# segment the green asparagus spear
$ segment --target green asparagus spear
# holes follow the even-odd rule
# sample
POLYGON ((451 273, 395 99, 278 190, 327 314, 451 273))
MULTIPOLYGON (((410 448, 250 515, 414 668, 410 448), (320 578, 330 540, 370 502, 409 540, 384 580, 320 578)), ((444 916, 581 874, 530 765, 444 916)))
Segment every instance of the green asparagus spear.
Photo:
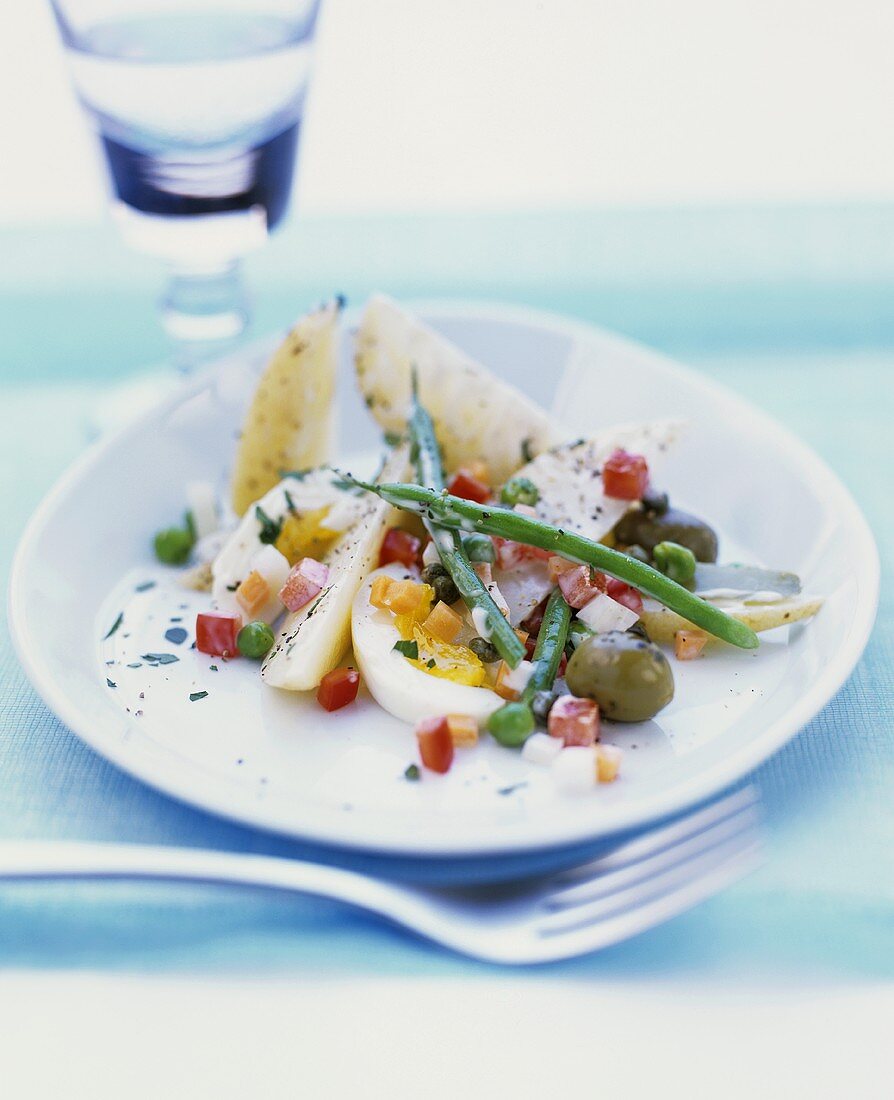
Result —
MULTIPOLYGON (((464 549, 460 531, 443 528, 426 516, 422 518, 431 536, 443 564, 470 610, 479 609, 484 615, 489 639, 503 659, 512 668, 517 667, 525 655, 524 646, 509 623, 502 614, 481 579, 472 566, 464 549)), ((411 454, 419 480, 435 489, 443 489, 444 478, 440 455, 430 416, 418 400, 414 378, 412 410, 408 425, 411 444, 411 454)))
POLYGON ((545 549, 572 561, 592 566, 637 588, 717 638, 744 649, 758 648, 759 641, 755 633, 746 625, 729 616, 646 564, 574 532, 569 532, 511 510, 490 505, 481 505, 443 492, 438 493, 418 485, 400 484, 373 484, 354 482, 359 486, 375 493, 396 507, 415 512, 440 525, 462 531, 477 531, 545 549))

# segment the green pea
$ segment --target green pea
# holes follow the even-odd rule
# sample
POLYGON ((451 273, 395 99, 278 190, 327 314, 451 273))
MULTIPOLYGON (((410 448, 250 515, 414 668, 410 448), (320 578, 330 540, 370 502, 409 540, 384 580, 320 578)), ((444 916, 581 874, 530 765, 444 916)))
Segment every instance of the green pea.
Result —
POLYGON ((522 702, 510 702, 501 707, 491 715, 488 721, 488 729, 494 738, 501 744, 507 747, 521 747, 536 727, 533 713, 528 705, 522 702))
POLYGON ((467 645, 477 657, 485 664, 489 664, 494 662, 499 658, 499 654, 495 647, 492 643, 481 637, 474 637, 467 645))
POLYGON ((468 559, 472 562, 485 562, 494 563, 496 559, 496 551, 493 541, 489 536, 475 533, 464 537, 463 544, 468 559))
POLYGON ((186 562, 195 543, 195 538, 188 528, 171 527, 160 531, 156 535, 154 541, 154 548, 157 559, 165 564, 178 565, 186 562))
POLYGON ((249 658, 260 659, 264 657, 272 647, 274 643, 274 636, 269 626, 264 621, 254 621, 243 627, 237 635, 237 648, 242 655, 249 658))
POLYGON ((510 507, 520 504, 531 506, 536 505, 540 498, 539 488, 528 478, 524 477, 513 477, 502 487, 500 502, 510 507))
POLYGON ((657 544, 652 552, 655 567, 676 582, 683 585, 691 583, 695 577, 696 561, 695 556, 690 549, 672 541, 664 541, 657 544))

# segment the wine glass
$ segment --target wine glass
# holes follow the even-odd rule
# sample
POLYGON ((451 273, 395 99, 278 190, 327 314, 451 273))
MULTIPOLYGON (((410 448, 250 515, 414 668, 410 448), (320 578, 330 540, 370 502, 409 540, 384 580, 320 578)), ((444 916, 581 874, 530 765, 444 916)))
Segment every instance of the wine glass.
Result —
POLYGON ((169 276, 161 302, 161 319, 174 344, 174 362, 184 370, 236 343, 250 318, 241 267, 243 256, 262 245, 287 211, 311 66, 312 47, 320 0, 51 0, 70 64, 76 92, 96 127, 109 174, 113 215, 128 245, 166 261, 169 276))

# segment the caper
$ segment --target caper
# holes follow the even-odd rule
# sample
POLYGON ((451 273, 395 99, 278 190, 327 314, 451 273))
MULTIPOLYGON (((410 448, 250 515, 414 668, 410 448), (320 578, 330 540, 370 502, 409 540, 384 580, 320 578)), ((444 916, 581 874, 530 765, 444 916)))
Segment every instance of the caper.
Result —
POLYGON ((433 563, 423 568, 421 576, 423 581, 434 589, 436 599, 450 605, 456 602, 460 597, 459 591, 445 567, 440 563, 433 563))
POLYGON ((691 550, 697 561, 716 562, 718 547, 717 536, 711 527, 699 518, 670 507, 665 513, 660 515, 640 509, 629 511, 615 527, 614 532, 618 544, 630 547, 636 544, 651 555, 656 545, 665 541, 674 542, 691 550))
POLYGON ((638 722, 650 719, 672 700, 674 693, 673 672, 663 652, 653 644, 627 632, 613 631, 588 638, 578 647, 568 664, 565 677, 569 690, 576 696, 593 698, 598 704, 601 712, 606 719, 626 722, 638 722))
POLYGON ((492 643, 481 637, 474 637, 467 645, 477 657, 485 664, 492 663, 499 659, 499 653, 492 643))

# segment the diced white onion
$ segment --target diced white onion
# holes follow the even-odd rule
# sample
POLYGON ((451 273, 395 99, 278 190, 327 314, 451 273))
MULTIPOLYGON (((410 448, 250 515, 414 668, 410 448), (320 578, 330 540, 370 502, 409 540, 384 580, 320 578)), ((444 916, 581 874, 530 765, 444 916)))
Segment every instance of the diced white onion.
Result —
POLYGON ((422 563, 426 566, 440 563, 440 556, 434 541, 429 541, 425 547, 422 557, 422 563))
POLYGON ((288 578, 290 571, 289 563, 285 556, 271 544, 264 544, 253 556, 250 563, 250 570, 255 570, 266 580, 271 592, 270 598, 257 617, 268 623, 274 621, 284 610, 278 594, 288 578))
POLYGON ((556 785, 560 790, 577 793, 592 790, 596 782, 596 760, 593 747, 574 747, 563 748, 555 758, 551 767, 551 773, 556 785))
POLYGON ((638 614, 610 597, 605 593, 599 593, 577 612, 577 617, 596 633, 603 633, 615 630, 625 631, 639 619, 638 614))
POLYGON ((503 680, 504 685, 513 691, 521 694, 527 685, 534 670, 533 662, 522 660, 516 668, 509 671, 505 676, 503 680))
POLYGON ((521 757, 530 763, 537 765, 550 765, 564 748, 561 739, 552 737, 547 734, 538 732, 531 735, 524 744, 521 757))

